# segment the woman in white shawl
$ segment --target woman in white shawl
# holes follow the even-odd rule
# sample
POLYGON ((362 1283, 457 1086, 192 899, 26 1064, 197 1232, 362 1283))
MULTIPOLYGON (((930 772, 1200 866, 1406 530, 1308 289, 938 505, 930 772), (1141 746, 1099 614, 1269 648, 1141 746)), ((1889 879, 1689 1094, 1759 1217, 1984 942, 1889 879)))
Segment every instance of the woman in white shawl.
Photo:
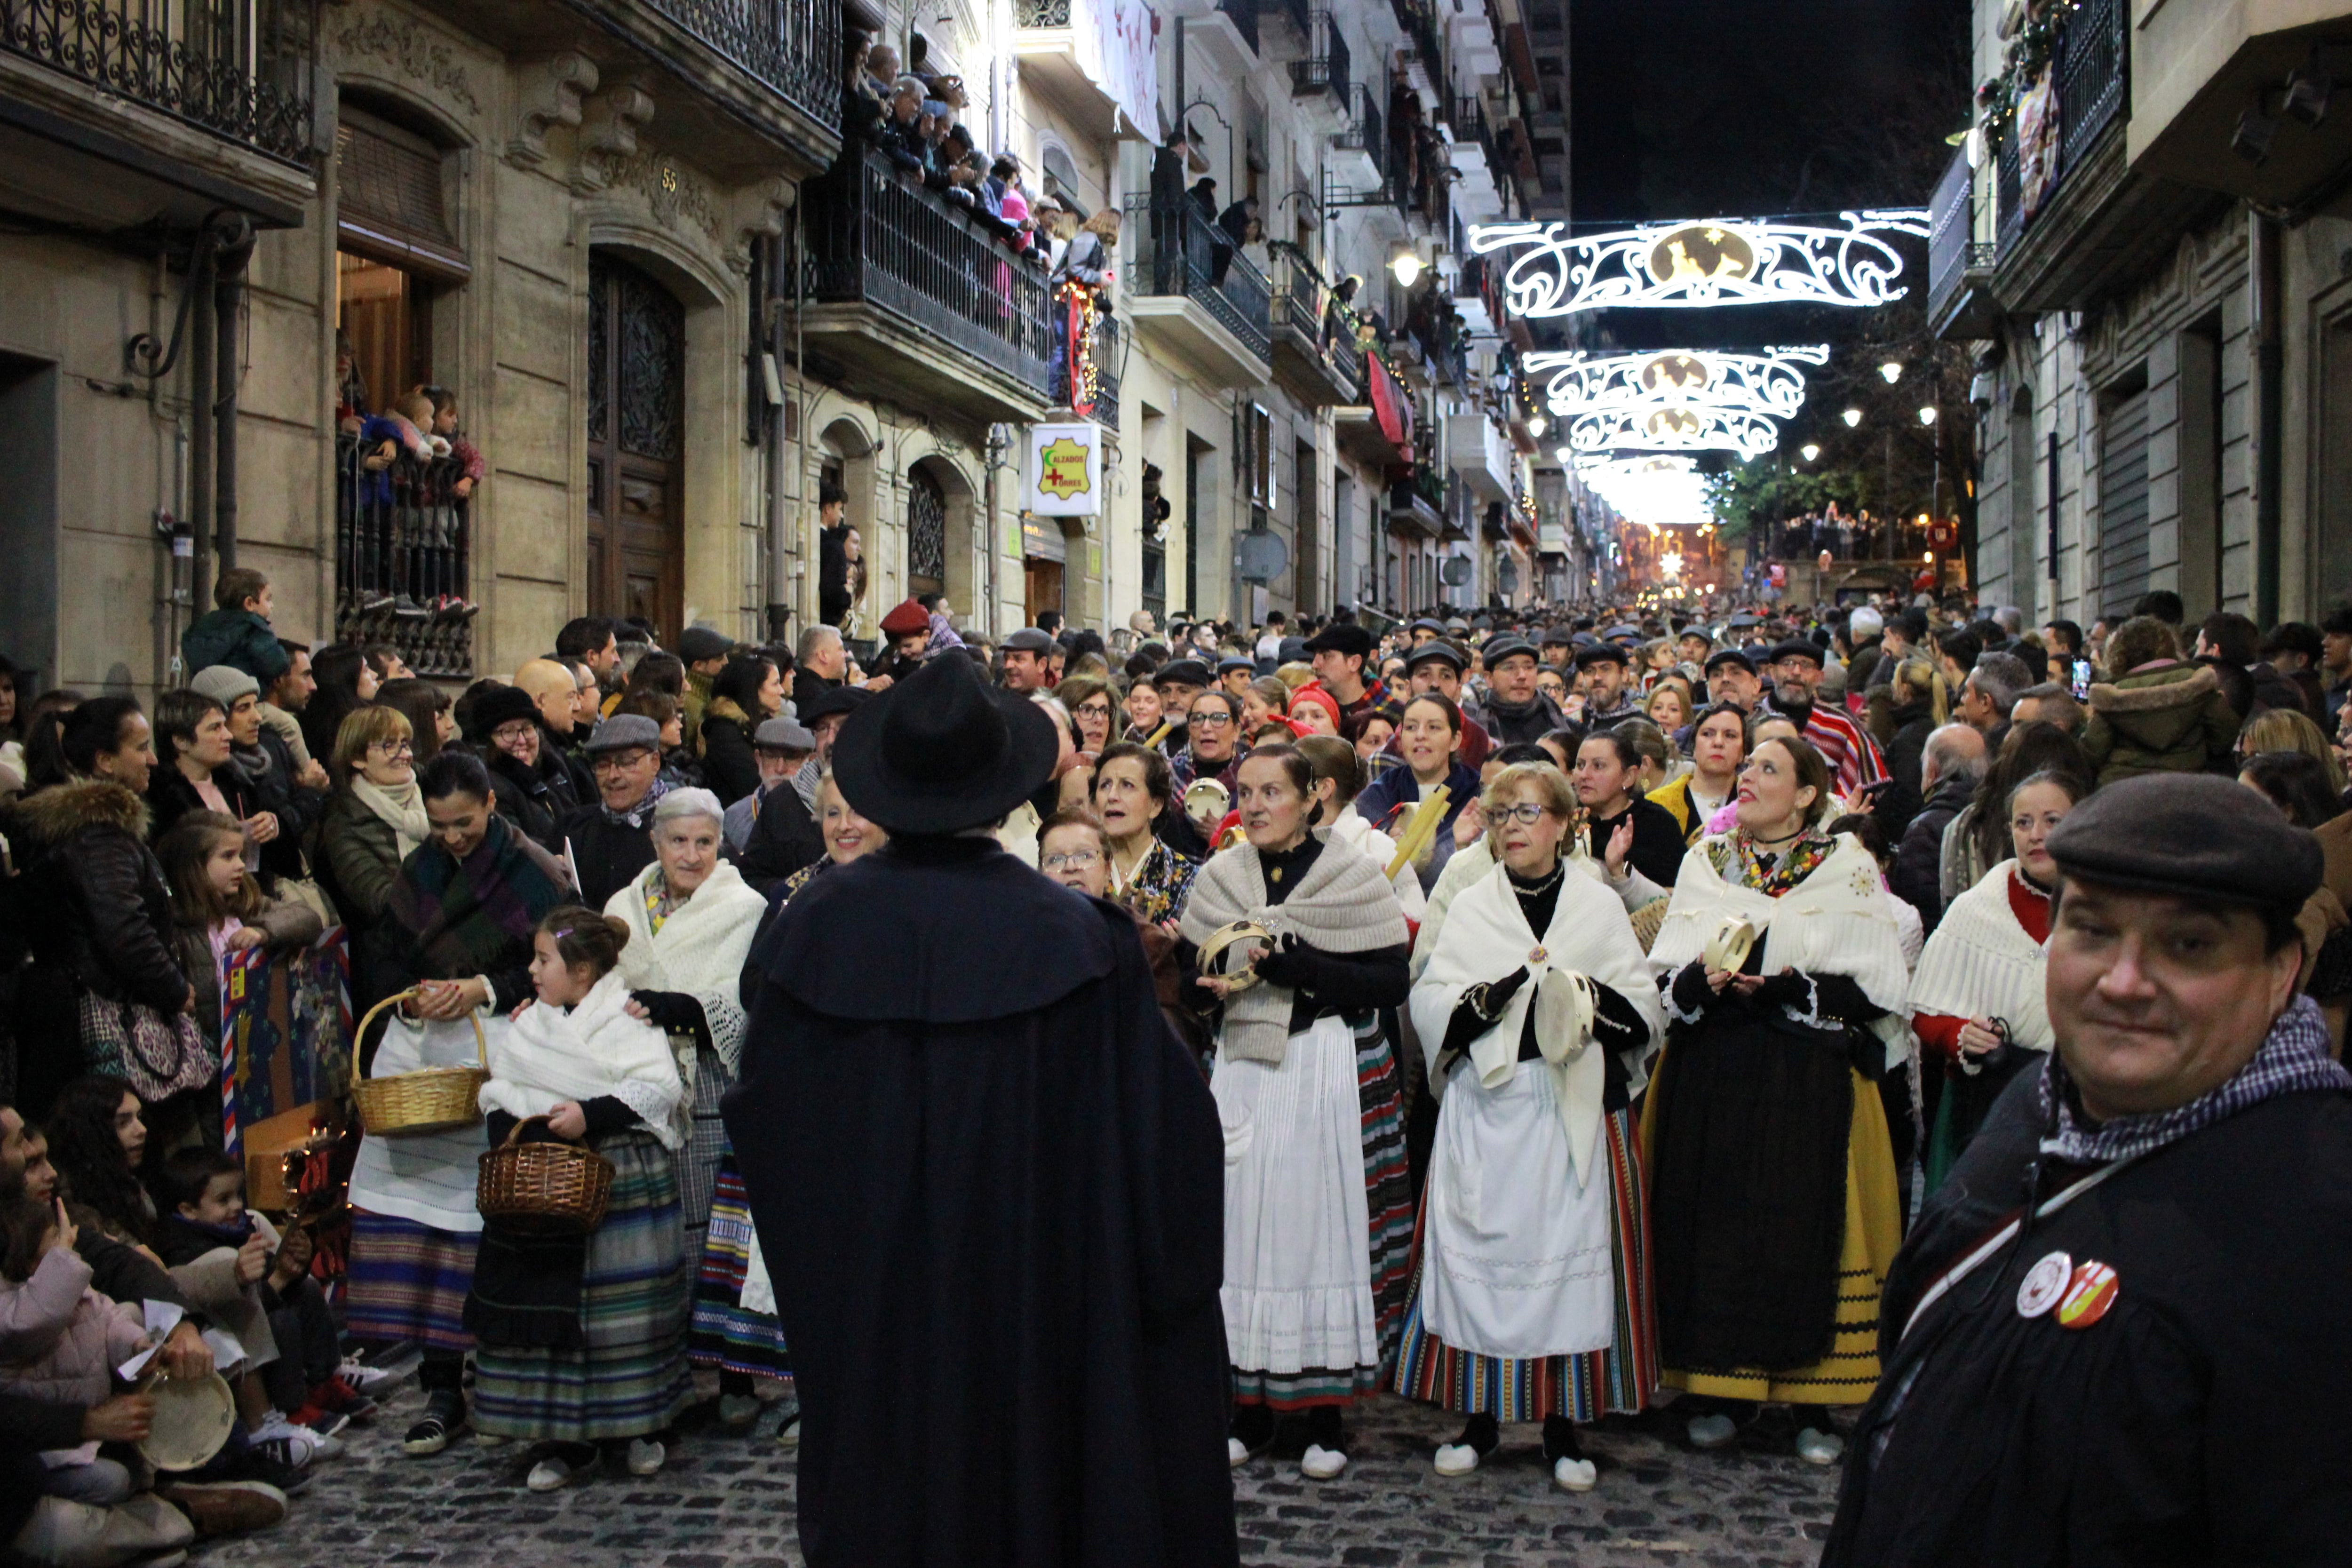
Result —
POLYGON ((465 1321, 477 1338, 476 1429, 487 1438, 531 1441, 542 1447, 527 1482, 533 1491, 557 1490, 598 1457, 639 1477, 658 1471, 667 1456, 658 1436, 694 1398, 687 1343, 689 1279, 681 1245, 674 1153, 685 1145, 686 1090, 664 1031, 633 1013, 617 963, 629 929, 617 918, 567 905, 539 922, 530 972, 538 999, 520 1005, 490 1053, 490 1079, 478 1096, 493 1147, 515 1134, 586 1142, 614 1169, 604 1220, 588 1235, 551 1235, 493 1220, 485 1224, 465 1321))
POLYGON ((686 787, 667 793, 656 806, 650 828, 656 859, 607 901, 604 911, 627 924, 631 938, 621 952, 620 972, 637 1016, 649 1018, 669 1033, 691 1109, 689 1136, 677 1162, 687 1255, 699 1258, 725 1136, 719 1115, 720 1100, 736 1079, 745 1018, 740 999, 740 973, 767 902, 720 854, 724 811, 712 791, 686 787))
POLYGON ((1728 1445, 1756 1401, 1785 1401, 1799 1406, 1798 1454, 1811 1463, 1834 1464, 1843 1449, 1825 1407, 1863 1402, 1879 1377, 1876 1334, 1882 1285, 1900 1242, 1900 1213, 1891 1142, 1878 1084, 1908 1063, 1907 974, 1876 862, 1854 838, 1822 831, 1832 803, 1827 764, 1802 739, 1775 735, 1756 744, 1740 775, 1734 827, 1689 849, 1649 960, 1664 993, 1670 1032, 1643 1111, 1664 1384, 1688 1392, 1690 1439, 1701 1448, 1728 1445))
POLYGON ((1195 879, 1181 918, 1181 934, 1197 949, 1227 925, 1249 921, 1275 939, 1245 944, 1253 980, 1211 973, 1198 983, 1221 1005, 1212 1089, 1226 1134, 1223 1307, 1236 1394, 1228 1458, 1238 1467, 1270 1446, 1280 1412, 1305 1411, 1310 1437, 1300 1468, 1308 1479, 1331 1479, 1346 1468, 1342 1410, 1383 1384, 1407 1296, 1412 1217, 1397 1070, 1379 1013, 1407 999, 1407 928, 1381 867, 1310 827, 1328 788, 1293 745, 1261 746, 1240 763, 1235 795, 1245 840, 1211 858, 1195 879))
POLYGON ((2071 773, 2045 771, 2030 775, 2011 791, 2007 805, 2014 858, 1998 863, 1949 905, 1921 956, 1907 1001, 1916 1035, 1935 1072, 1924 1190, 1935 1192, 2011 1078, 2055 1047, 2044 996, 2045 952, 2058 871, 2046 848, 2049 834, 2079 800, 2084 786, 2071 773))
POLYGON ((1656 1332, 1649 1285, 1647 1223, 1630 1102, 1664 1025, 1658 995, 1621 898, 1562 855, 1577 805, 1566 777, 1547 763, 1507 766, 1481 797, 1489 849, 1499 862, 1456 897, 1411 998, 1414 1024, 1443 1093, 1421 1224, 1420 1273, 1394 1382, 1397 1391, 1469 1416, 1462 1435, 1436 1453, 1440 1475, 1465 1475, 1500 1444, 1500 1423, 1542 1420, 1544 1456, 1559 1488, 1588 1491, 1597 1479, 1574 1430, 1611 1411, 1638 1415, 1657 1381, 1656 1332))

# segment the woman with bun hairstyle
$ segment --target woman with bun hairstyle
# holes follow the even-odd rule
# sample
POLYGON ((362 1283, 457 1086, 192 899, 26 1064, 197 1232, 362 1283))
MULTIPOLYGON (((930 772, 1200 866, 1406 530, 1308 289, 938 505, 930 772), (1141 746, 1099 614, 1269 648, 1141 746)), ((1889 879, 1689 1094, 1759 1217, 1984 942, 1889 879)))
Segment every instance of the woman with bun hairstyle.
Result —
POLYGON ((477 1342, 476 1427, 488 1438, 530 1441, 542 1447, 527 1482, 532 1491, 555 1491, 599 1458, 635 1477, 654 1474, 667 1458, 660 1436, 694 1396, 686 1348, 689 1282, 681 1246, 680 1201, 674 1161, 688 1131, 686 1093, 667 1034, 635 1007, 618 962, 630 931, 625 920, 566 904, 538 922, 529 970, 536 998, 521 1004, 490 1053, 491 1078, 479 1093, 489 1142, 558 1140, 587 1143, 615 1170, 604 1217, 592 1233, 557 1235, 487 1220, 465 1315, 477 1342))

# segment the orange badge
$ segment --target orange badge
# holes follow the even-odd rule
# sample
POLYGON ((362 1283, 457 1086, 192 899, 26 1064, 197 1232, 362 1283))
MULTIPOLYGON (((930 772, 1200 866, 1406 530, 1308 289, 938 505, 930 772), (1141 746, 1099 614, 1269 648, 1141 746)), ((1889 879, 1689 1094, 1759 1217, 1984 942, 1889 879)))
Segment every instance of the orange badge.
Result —
POLYGON ((2076 1268, 2054 1313, 2060 1325, 2068 1329, 2085 1329, 2100 1321, 2113 1307, 2118 1293, 2118 1277, 2112 1268, 2095 1261, 2086 1261, 2076 1268))

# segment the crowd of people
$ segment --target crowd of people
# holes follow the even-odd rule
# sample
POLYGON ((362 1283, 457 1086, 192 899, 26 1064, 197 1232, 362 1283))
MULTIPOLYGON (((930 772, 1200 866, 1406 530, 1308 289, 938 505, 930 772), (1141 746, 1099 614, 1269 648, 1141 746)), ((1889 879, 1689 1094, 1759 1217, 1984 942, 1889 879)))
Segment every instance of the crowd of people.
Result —
MULTIPOLYGON (((992 641, 933 595, 893 608, 869 647, 818 623, 787 647, 589 617, 563 626, 545 657, 452 692, 377 647, 279 640, 265 575, 224 572, 177 684, 152 702, 0 683, 0 1003, 10 1075, 0 1119, 0 1536, 43 1563, 167 1562, 194 1536, 268 1527, 412 1364, 425 1397, 403 1448, 514 1445, 534 1491, 663 1468, 687 1411, 715 1392, 719 1429, 800 1446, 803 1544, 812 1562, 902 1561, 901 1447, 963 1421, 971 1343, 1021 1347, 1028 1368, 1134 1354, 1132 1388, 1076 1365, 1106 1474, 1160 1474, 1161 1521, 1100 1525, 1123 1539, 1196 1536, 1231 1561, 1231 1491, 1183 1439, 1222 1436, 1228 1468, 1266 1465, 1288 1422, 1307 1479, 1345 1473, 1356 1405, 1391 1393, 1460 1416, 1433 1470, 1465 1475, 1527 1424, 1562 1490, 1602 1484, 1579 1431, 1662 1407, 1696 1449, 1774 1442, 1849 1474, 1833 1552, 1964 1535, 1966 1517, 1903 1518, 1882 1479, 1931 1468, 1899 1391, 2001 1446, 1905 1333, 1940 1297, 1905 1239, 1958 1257, 2010 1206, 1969 1177, 2015 1157, 2029 1101, 2060 1118, 2043 1150, 2075 1176, 2219 1120, 2206 1098, 2150 1132, 2074 1060, 2053 954, 2149 915, 2098 911, 2104 885, 2250 916, 2265 1088, 2207 1084, 2248 1107, 2291 1086, 2336 1090, 2352 976, 2352 830, 2345 778, 2352 609, 2267 631, 2230 612, 2189 626, 2168 593, 2090 628, 1924 601, 1695 613, 1505 611, 1073 628, 1055 614, 992 641), (236 954, 342 943, 367 1078, 484 1063, 476 1121, 402 1136, 349 1126, 348 1235, 334 1249, 247 1205, 245 1163, 222 1149, 222 990, 236 954), (611 1183, 593 1226, 559 1233, 478 1210, 484 1151, 535 1141, 594 1151, 611 1183), (146 1464, 147 1359, 175 1379, 225 1378, 237 1416, 225 1447, 191 1472, 146 1464), (987 1032, 1020 1016, 1018 1069, 923 1056, 921 1030, 987 1032), (1128 1195, 1055 1198, 1036 1172, 1066 1155, 1128 1195), (1057 1204, 1052 1242, 1014 1223, 1024 1203, 1057 1204), (950 1311, 978 1273, 1026 1284, 950 1311), (1109 1263, 1060 1250, 1100 1224, 1109 1263)), ((1040 1538, 980 1468, 927 1526, 1040 1538)), ((2116 1399, 2162 1400, 2102 1363, 2116 1399)))

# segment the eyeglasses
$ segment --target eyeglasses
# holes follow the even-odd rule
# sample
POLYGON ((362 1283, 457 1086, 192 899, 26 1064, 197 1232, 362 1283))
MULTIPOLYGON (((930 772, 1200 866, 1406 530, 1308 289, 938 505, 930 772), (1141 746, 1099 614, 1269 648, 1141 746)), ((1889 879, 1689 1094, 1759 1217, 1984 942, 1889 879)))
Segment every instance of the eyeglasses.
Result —
POLYGON ((1234 721, 1230 712, 1218 711, 1196 712, 1190 717, 1192 727, 1198 729, 1211 729, 1228 726, 1234 721))
POLYGON ((1112 711, 1110 706, 1105 702, 1090 702, 1080 705, 1075 711, 1077 716, 1087 718, 1108 719, 1112 711))
POLYGON ((1077 851, 1046 855, 1041 862, 1043 869, 1050 872, 1066 869, 1082 870, 1097 864, 1102 857, 1096 851, 1077 851))
POLYGON ((1537 803, 1521 803, 1515 805, 1498 808, 1492 814, 1496 821, 1513 821, 1524 826, 1532 826, 1549 813, 1546 807, 1537 803))
POLYGON ((413 753, 413 744, 408 739, 378 740, 370 743, 368 749, 371 753, 379 753, 390 757, 413 753))

